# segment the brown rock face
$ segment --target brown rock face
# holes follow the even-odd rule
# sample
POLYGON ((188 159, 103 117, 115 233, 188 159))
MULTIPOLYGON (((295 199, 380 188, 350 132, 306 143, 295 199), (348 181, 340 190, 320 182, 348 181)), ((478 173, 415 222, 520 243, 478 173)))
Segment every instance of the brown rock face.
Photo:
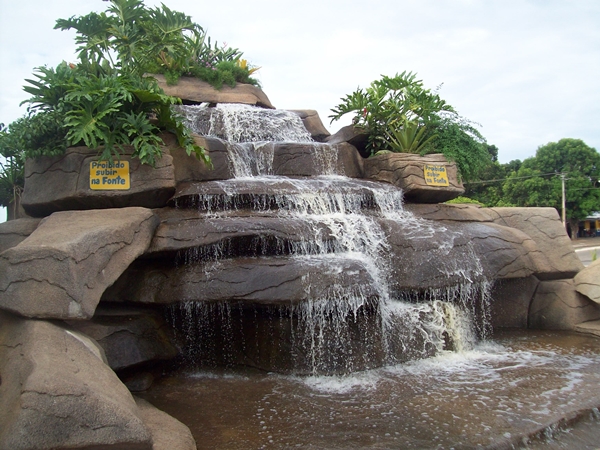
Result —
POLYGON ((569 330, 574 329, 577 324, 588 321, 596 320, 600 318, 600 306, 590 301, 575 290, 573 279, 564 279, 566 280, 546 281, 541 282, 531 303, 529 319, 529 328, 547 329, 559 329, 569 330))
POLYGON ((152 438, 130 393, 104 361, 101 348, 85 335, 42 320, 28 320, 0 312, 0 372, 3 380, 0 386, 0 448, 13 450, 26 449, 106 449, 133 450, 152 449, 152 438))
POLYGON ((325 128, 316 110, 289 110, 299 115, 302 120, 305 127, 311 135, 312 139, 318 142, 325 142, 330 135, 329 131, 325 128))
POLYGON ((164 90, 167 95, 180 98, 186 103, 238 103, 258 106, 266 108, 274 108, 268 98, 262 90, 252 85, 239 83, 235 87, 223 86, 219 91, 206 82, 194 78, 186 77, 181 77, 176 85, 168 85, 163 75, 155 74, 153 77, 157 80, 160 87, 164 90))
POLYGON ((183 424, 171 416, 156 408, 148 402, 139 398, 134 398, 139 409, 139 413, 151 433, 153 445, 152 450, 196 450, 196 443, 189 429, 183 424))
POLYGON ((151 208, 164 206, 175 190, 175 182, 172 158, 165 146, 163 156, 157 163, 155 168, 140 163, 139 159, 129 157, 126 152, 121 159, 129 162, 131 187, 127 190, 91 190, 90 185, 90 163, 98 159, 97 151, 82 147, 68 148, 64 155, 53 157, 41 157, 34 160, 28 159, 25 165, 25 188, 22 198, 22 205, 29 215, 39 217, 46 216, 56 211, 69 210, 79 210, 139 206, 151 208))
POLYGON ((423 156, 405 153, 384 153, 370 157, 364 161, 365 173, 365 178, 376 181, 381 181, 393 184, 403 190, 405 198, 408 202, 423 203, 440 203, 455 198, 464 193, 464 188, 458 180, 456 164, 448 162, 444 155, 434 154, 423 156), (426 183, 424 170, 426 165, 445 166, 449 185, 445 186, 433 186, 426 183))
POLYGON ((99 308, 93 318, 89 321, 68 321, 70 326, 94 339, 103 348, 109 366, 116 371, 147 365, 153 362, 174 359, 177 355, 177 350, 171 341, 166 325, 159 314, 153 312, 130 308, 126 309, 122 308, 99 308))
POLYGON ((23 218, 8 221, 0 224, 0 253, 9 248, 16 246, 30 235, 37 227, 41 219, 29 218, 23 218))
POLYGON ((572 278, 584 267, 575 253, 570 240, 560 221, 557 211, 553 208, 490 208, 486 210, 496 223, 523 231, 534 241, 538 250, 533 257, 536 275, 540 280, 551 280, 572 278))
POLYGON ((0 308, 29 317, 64 319, 74 319, 91 318, 102 294, 137 257, 145 251, 158 224, 158 220, 151 210, 143 208, 122 208, 116 209, 56 213, 42 221, 36 230, 24 241, 0 254, 0 308))
POLYGON ((600 260, 596 260, 577 274, 574 279, 575 284, 575 288, 579 293, 584 295, 588 298, 596 303, 600 304, 600 260))

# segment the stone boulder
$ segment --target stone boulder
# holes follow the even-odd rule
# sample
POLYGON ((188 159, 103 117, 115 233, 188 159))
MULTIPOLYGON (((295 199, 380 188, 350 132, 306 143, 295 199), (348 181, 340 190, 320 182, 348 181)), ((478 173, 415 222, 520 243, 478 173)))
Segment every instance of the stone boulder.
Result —
POLYGON ((91 319, 104 290, 113 283, 132 262, 147 249, 159 220, 149 209, 133 207, 116 209, 81 211, 68 211, 56 213, 43 220, 35 231, 24 241, 0 254, 0 308, 29 317, 63 319, 91 319))
POLYGON ((530 307, 529 322, 529 328, 541 329, 572 330, 580 323, 600 319, 600 306, 577 292, 572 279, 550 281, 542 281, 538 287, 530 307))
POLYGON ((171 416, 156 408, 145 400, 138 398, 134 398, 139 409, 139 413, 147 426, 151 434, 153 443, 152 450, 196 450, 196 443, 188 427, 183 424, 171 416))
POLYGON ((181 266, 167 267, 159 262, 133 265, 114 286, 105 293, 102 301, 124 301, 154 304, 168 304, 182 302, 197 302, 242 301, 250 304, 279 305, 289 306, 310 300, 328 298, 339 289, 345 289, 349 296, 358 295, 365 299, 376 295, 375 285, 367 269, 360 261, 331 255, 302 258, 284 257, 255 257, 227 259, 181 266))
POLYGON ((422 291, 464 284, 465 277, 475 283, 495 279, 523 278, 532 275, 531 262, 528 252, 522 245, 530 238, 515 230, 490 224, 472 223, 435 225, 431 224, 423 224, 420 229, 414 229, 414 224, 392 221, 384 221, 383 225, 390 246, 387 252, 391 258, 392 275, 391 284, 393 289, 400 293, 407 290, 422 291))
POLYGON ((85 147, 68 148, 63 155, 52 157, 42 157, 27 160, 25 166, 25 187, 21 204, 29 215, 37 217, 46 216, 56 211, 69 210, 80 210, 137 206, 152 208, 164 206, 175 191, 175 183, 173 162, 167 145, 163 149, 163 155, 154 168, 148 165, 142 165, 138 158, 131 158, 131 149, 125 151, 121 156, 121 161, 129 161, 130 188, 126 190, 95 190, 90 188, 90 163, 98 160, 98 152, 85 147))
POLYGON ((426 204, 410 203, 405 205, 405 209, 411 212, 417 216, 424 219, 436 221, 465 222, 493 222, 493 217, 489 214, 487 209, 473 204, 447 204, 443 203, 433 204, 426 204))
POLYGON ((490 314, 491 324, 493 329, 504 328, 515 328, 526 329, 528 326, 530 305, 540 281, 534 276, 522 278, 516 278, 496 280, 493 285, 491 292, 491 310, 490 314))
POLYGON ((164 256, 171 259, 175 258, 180 262, 191 262, 200 259, 235 256, 251 256, 256 253, 261 254, 278 254, 287 253, 289 248, 298 247, 317 234, 325 241, 330 240, 327 228, 321 223, 308 222, 294 217, 283 218, 273 217, 249 217, 243 213, 226 217, 204 217, 194 210, 170 208, 163 208, 155 211, 160 218, 161 222, 145 255, 155 258, 164 256))
POLYGON ((301 118, 304 125, 307 130, 311 135, 312 139, 318 142, 324 142, 330 137, 330 133, 324 126, 316 110, 289 110, 296 114, 301 118))
POLYGON ((596 303, 600 304, 600 260, 596 260, 579 272, 574 278, 575 288, 579 293, 584 295, 588 298, 596 303))
POLYGON ((154 311, 135 308, 115 308, 99 307, 91 321, 68 321, 71 327, 93 338, 104 350, 109 366, 116 371, 147 366, 155 362, 169 360, 175 358, 178 352, 172 342, 169 329, 160 315, 154 311))
POLYGON ((422 203, 440 203, 455 198, 464 193, 464 187, 458 180, 457 167, 455 163, 450 163, 442 154, 433 154, 422 156, 417 154, 401 153, 380 153, 364 160, 365 178, 372 180, 390 183, 402 189, 407 202, 422 203), (428 179, 425 175, 425 165, 444 167, 447 175, 448 186, 439 186, 427 184, 428 179))
POLYGON ((0 223, 0 253, 7 249, 17 245, 28 237, 37 227, 41 219, 37 218, 22 218, 0 223))
POLYGON ((47 321, 23 319, 0 311, 0 373, 2 377, 0 387, 0 449, 6 450, 33 449, 108 449, 130 450, 152 449, 152 437, 131 394, 104 361, 101 348, 85 335, 47 321))
POLYGON ((272 151, 272 171, 274 175, 293 176, 340 175, 355 178, 363 178, 363 161, 354 147, 347 143, 343 143, 334 145, 318 143, 309 144, 301 143, 273 143, 272 149, 263 146, 260 151, 267 152, 272 151))
POLYGON ((224 86, 220 89, 216 89, 208 83, 192 77, 181 77, 176 85, 168 85, 164 76, 160 74, 151 75, 157 80, 159 85, 165 92, 168 95, 182 99, 184 103, 210 103, 214 104, 221 103, 236 103, 252 105, 273 109, 274 108, 267 96, 260 88, 249 84, 237 83, 235 87, 224 86))
POLYGON ((561 222, 557 211, 553 208, 529 208, 521 207, 501 208, 487 208, 486 213, 493 217, 495 223, 520 230, 532 238, 536 245, 538 250, 533 256, 536 275, 540 280, 572 279, 583 267, 573 248, 572 244, 561 222))
POLYGON ((344 126, 334 134, 328 137, 325 142, 332 144, 348 143, 356 148, 359 153, 363 158, 367 158, 371 156, 369 152, 367 152, 366 148, 368 141, 368 135, 362 130, 352 125, 344 126))
POLYGON ((186 151, 182 148, 174 146, 170 147, 170 153, 173 159, 174 173, 175 181, 176 185, 187 182, 202 181, 209 181, 229 179, 233 177, 229 156, 228 143, 220 139, 211 137, 192 135, 197 145, 203 147, 207 152, 210 158, 212 165, 208 166, 194 155, 187 155, 186 151))

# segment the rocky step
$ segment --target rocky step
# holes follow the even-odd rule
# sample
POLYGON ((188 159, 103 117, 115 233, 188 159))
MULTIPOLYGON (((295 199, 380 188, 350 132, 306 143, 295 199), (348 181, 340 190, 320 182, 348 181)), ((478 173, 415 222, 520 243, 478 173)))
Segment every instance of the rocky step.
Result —
POLYGON ((169 208, 154 210, 162 220, 144 257, 165 258, 189 263, 197 261, 246 256, 328 253, 333 250, 333 237, 329 228, 324 223, 308 218, 290 217, 259 216, 237 213, 218 217, 205 215, 193 210, 169 208))
POLYGON ((338 212, 355 212, 365 209, 377 208, 381 201, 393 202, 396 208, 401 208, 402 191, 389 185, 362 180, 334 177, 294 178, 264 176, 260 177, 187 184, 182 185, 167 204, 172 207, 196 209, 202 211, 213 212, 227 210, 249 209, 259 211, 281 209, 302 211, 311 214, 324 214, 338 212))
POLYGON ((103 302, 136 302, 150 304, 168 304, 180 302, 206 302, 243 301, 252 304, 292 305, 308 301, 345 297, 373 298, 379 296, 378 285, 373 279, 368 267, 360 258, 350 254, 330 254, 322 255, 267 257, 251 257, 219 260, 197 264, 167 267, 150 261, 139 261, 131 266, 103 296, 103 302))

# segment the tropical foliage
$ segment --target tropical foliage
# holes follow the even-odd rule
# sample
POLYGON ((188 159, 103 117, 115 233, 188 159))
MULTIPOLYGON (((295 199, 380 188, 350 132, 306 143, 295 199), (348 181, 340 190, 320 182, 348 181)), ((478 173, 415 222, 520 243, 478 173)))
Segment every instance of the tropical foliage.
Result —
POLYGON ((235 48, 230 48, 226 45, 219 46, 217 42, 213 44, 202 27, 192 21, 191 17, 181 12, 171 10, 163 4, 155 8, 146 8, 141 0, 111 0, 106 12, 98 14, 93 12, 88 15, 57 20, 55 28, 63 30, 74 29, 77 33, 77 41, 80 60, 100 65, 105 62, 125 73, 135 73, 141 76, 147 73, 163 73, 170 82, 175 83, 181 75, 194 76, 209 82, 219 89, 224 83, 233 86, 238 82, 258 84, 250 75, 257 69, 249 66, 246 60, 241 59, 243 53, 235 48))
POLYGON ((332 109, 332 122, 347 114, 354 114, 353 125, 367 132, 368 140, 367 148, 371 155, 384 150, 424 154, 436 152, 441 153, 457 163, 460 173, 464 179, 472 179, 490 162, 484 139, 472 123, 462 117, 434 91, 424 88, 422 80, 418 80, 415 74, 406 71, 392 77, 384 76, 379 80, 373 81, 367 89, 360 88, 343 98, 341 103, 332 109))
POLYGON ((210 161, 204 149, 198 146, 170 106, 181 101, 167 95, 147 73, 163 73, 171 83, 183 75, 197 76, 218 87, 242 82, 258 84, 250 75, 258 69, 248 64, 239 50, 213 44, 202 28, 183 13, 174 11, 163 5, 159 8, 146 8, 141 0, 110 0, 105 12, 57 20, 55 28, 63 30, 75 29, 79 61, 75 64, 62 63, 55 68, 38 67, 24 89, 30 96, 28 114, 0 130, 0 184, 0 204, 6 205, 17 197, 23 184, 23 163, 26 158, 62 154, 68 146, 85 145, 99 151, 101 160, 111 160, 127 148, 133 148, 133 156, 153 166, 161 156, 161 131, 168 131, 176 134, 179 145, 209 165, 210 161))

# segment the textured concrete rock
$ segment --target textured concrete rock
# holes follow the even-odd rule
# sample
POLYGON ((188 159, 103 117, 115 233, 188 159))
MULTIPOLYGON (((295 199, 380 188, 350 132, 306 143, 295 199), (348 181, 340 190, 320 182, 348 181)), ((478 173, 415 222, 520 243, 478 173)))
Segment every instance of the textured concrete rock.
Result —
POLYGON ((367 158, 372 155, 368 152, 367 153, 366 147, 368 140, 368 135, 361 130, 351 125, 343 127, 337 132, 326 139, 326 143, 333 144, 348 143, 355 147, 363 158, 367 158))
POLYGON ((167 267, 159 263, 134 264, 111 289, 106 292, 103 301, 124 301, 165 304, 194 301, 219 301, 238 300, 258 304, 278 304, 291 305, 311 299, 327 298, 346 289, 349 295, 360 295, 366 298, 376 295, 375 286, 367 268, 359 261, 331 255, 300 258, 270 257, 256 258, 257 257, 228 259, 185 266, 167 267))
POLYGON ((211 166, 205 164, 193 155, 188 155, 184 149, 174 146, 170 147, 170 153, 173 159, 174 173, 175 180, 177 185, 186 182, 218 180, 228 179, 233 177, 229 156, 228 143, 217 138, 199 136, 193 135, 195 142, 201 147, 205 148, 211 160, 211 166))
POLYGON ((456 163, 450 163, 442 154, 433 154, 423 156, 405 153, 381 153, 364 160, 365 178, 390 183, 404 190, 405 199, 409 202, 422 203, 440 203, 455 198, 464 193, 464 188, 458 180, 456 163), (444 166, 446 169, 449 186, 431 186, 426 184, 424 170, 425 164, 430 165, 444 166))
POLYGON ((0 254, 0 308, 29 317, 67 319, 91 318, 104 290, 113 283, 134 260, 147 249, 159 220, 149 209, 132 207, 128 208, 56 213, 42 221, 36 230, 24 241, 0 254))
POLYGON ((574 278, 575 288, 577 291, 596 303, 600 304, 600 260, 596 260, 579 272, 574 278))
POLYGON ((104 307, 97 310, 93 318, 89 321, 68 321, 71 327, 93 338, 104 350, 109 366, 115 371, 143 366, 158 361, 170 360, 177 356, 177 351, 172 342, 169 330, 161 316, 153 311, 128 308, 108 308, 104 307))
POLYGON ((405 205, 405 209, 411 212, 417 216, 425 219, 439 221, 466 222, 493 222, 492 216, 487 212, 487 208, 483 208, 476 205, 468 204, 446 204, 442 203, 436 204, 424 204, 410 203, 405 205))
POLYGON ((574 251, 571 241, 563 227, 557 212, 554 208, 489 208, 485 211, 493 217, 496 223, 521 230, 532 238, 539 251, 533 258, 537 277, 542 280, 565 279, 572 278, 582 269, 583 265, 574 251))
POLYGON ((139 398, 135 398, 136 403, 140 411, 140 415, 149 429, 152 436, 153 445, 151 450, 196 450, 196 443, 188 427, 171 416, 156 408, 145 400, 139 398))
POLYGON ((595 336, 600 337, 600 320, 593 320, 591 321, 584 322, 575 326, 575 331, 587 334, 591 334, 595 336))
POLYGON ((90 185, 90 162, 98 160, 98 152, 84 147, 67 148, 65 155, 53 157, 43 157, 27 160, 25 166, 25 188, 22 198, 22 204, 28 214, 37 217, 46 216, 54 212, 64 210, 79 210, 139 206, 151 208, 164 206, 175 191, 175 181, 173 163, 167 146, 163 150, 163 155, 154 168, 148 165, 142 165, 138 158, 130 158, 131 150, 125 151, 120 158, 124 161, 129 161, 130 173, 130 190, 91 190, 90 185))
POLYGON ((415 224, 384 220, 383 224, 390 246, 388 253, 391 257, 392 277, 391 286, 399 292, 407 289, 422 290, 462 284, 466 278, 474 282, 497 279, 526 277, 532 275, 531 262, 528 252, 522 245, 530 238, 516 230, 491 224, 474 223, 452 224, 421 224, 419 229, 415 224))
POLYGON ((191 77, 181 77, 176 85, 168 85, 163 75, 158 74, 154 74, 153 77, 157 80, 159 85, 165 92, 168 95, 180 98, 187 103, 236 103, 260 106, 267 108, 274 108, 265 93, 257 87, 249 84, 237 83, 235 87, 224 86, 218 90, 213 87, 208 83, 191 77))
POLYGON ((324 126, 316 110, 289 110, 299 115, 305 127, 311 135, 312 139, 318 142, 322 142, 326 141, 330 134, 328 130, 324 126))
POLYGON ((22 218, 0 223, 0 253, 9 248, 16 246, 30 235, 37 227, 41 219, 31 218, 22 218))
POLYGON ((311 205, 320 210, 324 208, 320 203, 342 210, 356 212, 362 209, 372 209, 376 207, 376 192, 393 196, 399 200, 399 193, 392 187, 381 189, 381 184, 365 180, 319 177, 302 179, 284 178, 274 178, 267 181, 259 178, 248 178, 219 181, 210 181, 202 183, 183 183, 167 205, 171 207, 189 208, 213 213, 217 211, 239 211, 244 209, 261 212, 274 211, 280 208, 288 210, 302 210, 311 209, 311 205))
MULTIPOLYGON (((276 175, 289 176, 341 175, 349 177, 363 178, 363 161, 354 147, 346 143, 333 145, 320 143, 273 143, 272 148, 272 173, 276 175)), ((270 151, 268 147, 263 146, 261 151, 270 151)))
POLYGON ((548 329, 557 329, 572 330, 580 323, 600 319, 600 306, 578 293, 575 289, 574 283, 572 279, 566 280, 544 281, 539 284, 530 308, 529 323, 529 328, 548 329))
POLYGON ((0 450, 36 449, 100 449, 139 450, 152 448, 152 437, 141 417, 136 403, 127 389, 103 360, 101 348, 86 336, 46 321, 23 319, 0 311, 0 373, 2 378, 0 386, 0 450))
POLYGON ((160 218, 161 222, 145 255, 155 257, 165 255, 176 257, 180 261, 194 262, 203 259, 214 259, 218 257, 287 254, 294 247, 300 248, 303 244, 310 246, 309 242, 317 235, 324 241, 331 240, 328 230, 323 223, 312 222, 293 217, 252 217, 244 214, 236 215, 232 214, 226 217, 205 217, 192 210, 169 208, 154 210, 160 218))
POLYGON ((491 294, 491 320, 493 329, 504 328, 520 328, 524 329, 528 327, 528 318, 530 305, 536 290, 540 282, 534 275, 526 278, 518 278, 497 280, 493 286, 491 294))

